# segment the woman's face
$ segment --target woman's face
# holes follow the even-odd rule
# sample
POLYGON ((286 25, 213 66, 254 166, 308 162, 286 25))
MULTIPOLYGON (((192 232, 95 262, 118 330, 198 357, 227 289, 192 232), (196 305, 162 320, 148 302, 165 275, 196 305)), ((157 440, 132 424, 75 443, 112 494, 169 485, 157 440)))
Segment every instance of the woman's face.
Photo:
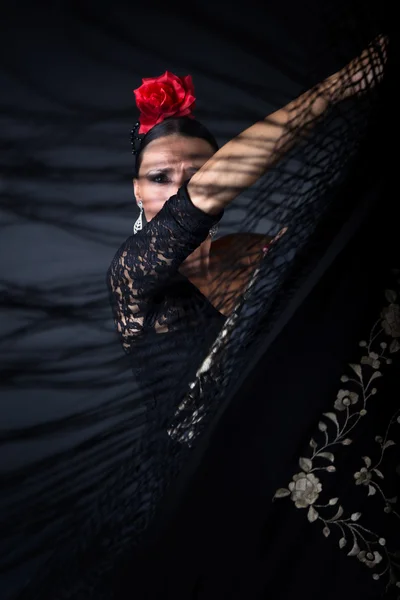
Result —
POLYGON ((142 201, 146 219, 149 222, 160 210, 166 201, 172 196, 176 194, 179 188, 197 172, 214 153, 212 146, 206 141, 200 138, 192 138, 174 134, 170 136, 159 138, 151 142, 145 149, 142 155, 142 160, 137 179, 133 179, 136 202, 142 201))

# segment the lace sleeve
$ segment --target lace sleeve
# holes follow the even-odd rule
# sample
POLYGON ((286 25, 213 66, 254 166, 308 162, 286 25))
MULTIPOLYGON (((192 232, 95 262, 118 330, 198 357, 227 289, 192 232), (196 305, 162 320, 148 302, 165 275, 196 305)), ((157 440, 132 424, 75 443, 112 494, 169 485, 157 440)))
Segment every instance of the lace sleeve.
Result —
POLYGON ((144 330, 146 315, 153 304, 152 300, 173 277, 182 263, 206 238, 212 225, 219 221, 223 213, 216 216, 207 214, 196 207, 191 201, 185 184, 176 195, 170 198, 156 216, 138 233, 129 237, 120 248, 113 259, 107 274, 107 282, 109 287, 115 322, 125 350, 129 352, 132 343, 144 330))

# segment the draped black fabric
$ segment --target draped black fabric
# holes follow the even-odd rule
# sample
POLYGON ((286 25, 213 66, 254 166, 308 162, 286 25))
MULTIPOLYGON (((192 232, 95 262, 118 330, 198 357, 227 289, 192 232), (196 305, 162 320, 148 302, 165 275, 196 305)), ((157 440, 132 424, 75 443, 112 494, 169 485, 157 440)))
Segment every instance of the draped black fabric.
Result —
POLYGON ((334 262, 326 255, 324 276, 312 277, 312 289, 257 364, 214 431, 202 461, 166 531, 156 536, 146 550, 129 557, 135 576, 123 567, 118 579, 120 598, 128 597, 133 580, 143 598, 167 597, 172 598, 290 598, 305 591, 313 598, 397 598, 396 583, 399 531, 397 500, 399 488, 399 376, 398 333, 383 320, 394 299, 398 297, 399 269, 391 266, 399 260, 397 228, 394 218, 390 192, 379 185, 366 193, 347 225, 352 224, 351 240, 345 226, 334 239, 330 250, 337 254, 334 262), (316 461, 321 473, 307 474, 309 457, 316 452, 311 439, 327 454, 316 461), (309 480, 309 490, 299 486, 296 498, 281 493, 294 481, 309 480), (346 426, 346 399, 364 413, 346 426), (364 378, 364 396, 362 404, 359 383, 351 378, 360 368, 364 378))
MULTIPOLYGON (((399 593, 399 456, 400 260, 396 194, 392 192, 396 169, 388 142, 394 142, 397 40, 391 33, 390 5, 357 2, 310 2, 263 7, 253 2, 240 11, 196 3, 183 13, 170 4, 132 7, 124 3, 60 2, 46 8, 12 4, 2 20, 2 142, 5 166, 2 181, 2 372, 0 548, 1 597, 7 600, 159 598, 287 598, 305 593, 311 598, 396 598, 399 593), (135 119, 131 91, 145 77, 168 70, 192 74, 198 97, 197 117, 211 128, 221 143, 342 67, 382 31, 391 37, 383 84, 370 86, 364 94, 333 105, 312 132, 255 185, 226 209, 218 235, 247 232, 273 236, 285 225, 289 230, 266 254, 230 318, 225 319, 182 281, 157 297, 145 319, 156 328, 166 323, 159 309, 180 306, 194 311, 190 322, 179 317, 173 337, 148 331, 127 358, 116 333, 106 282, 107 269, 136 217, 131 192, 130 125, 135 119)), ((193 215, 193 229, 186 220, 188 244, 196 245, 210 224, 193 215), (192 230, 204 226, 198 240, 192 230)), ((165 225, 174 202, 190 213, 190 199, 178 195, 162 210, 165 225)), ((179 241, 170 249, 168 260, 180 260, 179 241)), ((373 82, 377 82, 378 64, 369 64, 373 82)), ((227 261, 226 278, 236 275, 227 261)))

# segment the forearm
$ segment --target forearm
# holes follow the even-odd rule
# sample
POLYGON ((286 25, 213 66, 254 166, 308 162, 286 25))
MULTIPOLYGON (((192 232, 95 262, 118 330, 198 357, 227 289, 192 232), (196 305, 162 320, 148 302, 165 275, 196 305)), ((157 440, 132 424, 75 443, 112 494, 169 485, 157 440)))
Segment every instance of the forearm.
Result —
POLYGON ((386 50, 387 38, 379 35, 362 53, 339 71, 326 79, 314 88, 246 130, 221 148, 191 179, 188 186, 188 191, 194 205, 206 213, 216 214, 222 210, 241 192, 255 183, 259 178, 279 161, 285 153, 289 151, 297 141, 305 135, 325 112, 330 102, 339 102, 356 94, 363 93, 380 81, 383 75, 387 54, 386 50))
POLYGON ((328 107, 328 100, 314 91, 310 91, 304 94, 281 109, 268 116, 263 120, 255 124, 227 143, 193 176, 188 185, 188 191, 193 203, 204 212, 211 214, 217 214, 222 210, 238 195, 245 189, 252 185, 290 150, 300 138, 304 136, 328 107))

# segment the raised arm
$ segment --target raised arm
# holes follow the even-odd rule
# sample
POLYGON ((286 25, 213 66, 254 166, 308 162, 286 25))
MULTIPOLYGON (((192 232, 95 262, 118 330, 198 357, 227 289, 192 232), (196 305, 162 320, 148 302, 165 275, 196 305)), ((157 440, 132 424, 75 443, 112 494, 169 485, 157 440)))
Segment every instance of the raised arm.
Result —
POLYGON ((269 115, 246 130, 223 146, 190 180, 188 190, 193 203, 204 212, 211 214, 217 214, 222 210, 244 190, 252 185, 281 159, 312 127, 325 112, 331 102, 339 102, 347 97, 363 91, 367 85, 375 82, 382 74, 386 51, 386 39, 380 36, 359 56, 342 69, 283 108, 269 115))

